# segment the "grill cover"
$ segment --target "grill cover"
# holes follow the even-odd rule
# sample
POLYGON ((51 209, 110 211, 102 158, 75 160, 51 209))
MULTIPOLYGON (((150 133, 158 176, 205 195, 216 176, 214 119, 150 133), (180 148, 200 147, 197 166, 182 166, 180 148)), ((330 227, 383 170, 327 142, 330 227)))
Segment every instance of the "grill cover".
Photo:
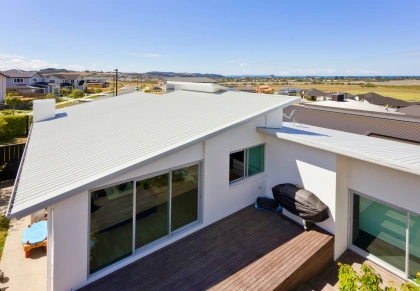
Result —
POLYGON ((272 188, 273 196, 278 203, 287 210, 293 214, 298 216, 305 220, 316 222, 321 222, 325 220, 329 217, 328 212, 328 207, 314 194, 304 189, 300 189, 292 184, 287 183, 285 184, 280 184, 272 188))

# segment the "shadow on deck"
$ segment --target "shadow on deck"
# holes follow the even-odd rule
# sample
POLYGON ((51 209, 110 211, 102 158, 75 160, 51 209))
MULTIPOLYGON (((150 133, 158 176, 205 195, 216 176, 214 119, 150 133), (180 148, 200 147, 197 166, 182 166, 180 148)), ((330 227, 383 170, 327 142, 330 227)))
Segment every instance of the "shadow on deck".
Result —
POLYGON ((119 270, 86 286, 79 290, 240 290, 293 290, 300 284, 306 282, 328 265, 333 262, 333 236, 317 227, 305 233, 302 228, 284 218, 280 214, 272 212, 255 210, 251 205, 229 216, 143 258, 119 270))

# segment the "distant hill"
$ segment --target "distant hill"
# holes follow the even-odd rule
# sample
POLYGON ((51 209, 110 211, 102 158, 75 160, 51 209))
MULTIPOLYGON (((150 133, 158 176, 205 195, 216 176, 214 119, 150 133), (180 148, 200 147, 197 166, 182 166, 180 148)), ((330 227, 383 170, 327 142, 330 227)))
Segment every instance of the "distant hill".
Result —
POLYGON ((73 71, 65 69, 48 68, 44 69, 39 70, 39 73, 43 74, 60 73, 73 73, 77 71, 73 71))
POLYGON ((169 72, 165 72, 154 71, 150 72, 147 72, 143 74, 146 75, 152 76, 167 77, 175 77, 179 76, 190 77, 200 77, 217 78, 221 78, 225 77, 223 75, 215 74, 210 74, 194 73, 190 73, 182 72, 184 73, 169 72))

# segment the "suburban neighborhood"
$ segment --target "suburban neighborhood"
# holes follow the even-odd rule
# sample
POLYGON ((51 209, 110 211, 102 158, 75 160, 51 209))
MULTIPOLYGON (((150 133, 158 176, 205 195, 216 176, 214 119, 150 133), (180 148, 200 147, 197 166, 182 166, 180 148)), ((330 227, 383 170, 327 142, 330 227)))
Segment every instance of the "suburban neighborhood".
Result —
POLYGON ((3 26, 0 37, 0 290, 14 291, 193 290, 368 291, 420 291, 420 54, 417 36, 420 26, 418 1, 358 1, 238 1, 186 3, 182 1, 142 2, 127 0, 112 2, 78 1, 71 3, 78 11, 68 11, 68 2, 3 2, 3 26))

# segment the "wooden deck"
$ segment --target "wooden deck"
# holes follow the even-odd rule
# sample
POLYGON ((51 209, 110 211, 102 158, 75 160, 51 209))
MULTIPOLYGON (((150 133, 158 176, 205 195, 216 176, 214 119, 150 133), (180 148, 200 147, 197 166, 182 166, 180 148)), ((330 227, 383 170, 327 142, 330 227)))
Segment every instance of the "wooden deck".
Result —
POLYGON ((309 280, 327 266, 333 262, 333 236, 316 227, 305 233, 302 228, 284 218, 280 214, 272 212, 255 210, 253 206, 249 206, 215 223, 192 234, 141 259, 117 271, 82 288, 81 290, 232 290, 293 290, 300 284, 309 280))
POLYGON ((299 287, 298 291, 338 291, 338 270, 339 268, 337 264, 339 262, 350 265, 357 271, 359 271, 362 263, 367 263, 374 268, 377 273, 382 277, 384 283, 382 287, 389 286, 388 282, 394 282, 395 286, 399 286, 405 281, 388 271, 350 250, 346 250, 338 259, 337 261, 332 264, 321 273, 315 277, 307 283, 299 287))

